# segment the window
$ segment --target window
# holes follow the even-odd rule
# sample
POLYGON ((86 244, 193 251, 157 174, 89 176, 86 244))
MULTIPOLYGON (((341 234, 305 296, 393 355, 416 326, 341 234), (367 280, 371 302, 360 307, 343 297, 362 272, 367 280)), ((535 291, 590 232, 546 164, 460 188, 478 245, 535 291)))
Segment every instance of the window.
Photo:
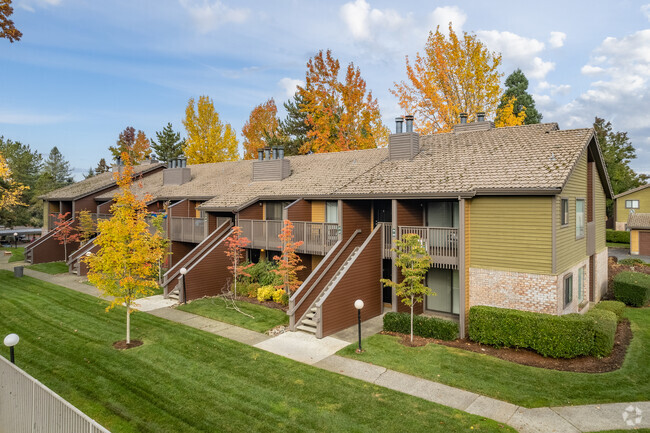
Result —
POLYGON ((639 200, 625 200, 625 208, 628 209, 638 209, 639 207, 639 200))
POLYGON ((585 268, 584 266, 578 269, 578 300, 581 305, 584 299, 584 280, 585 268))
POLYGON ((435 295, 430 296, 426 296, 425 306, 426 310, 454 314, 459 314, 460 303, 459 276, 458 271, 445 269, 431 268, 428 272, 426 280, 426 285, 431 288, 435 295))
POLYGON ((564 226, 569 224, 569 200, 567 199, 561 199, 561 225, 564 226))
POLYGON ((576 238, 580 238, 584 237, 585 233, 585 199, 576 199, 576 238))
POLYGON ((326 204, 326 221, 324 222, 331 223, 338 223, 338 202, 334 201, 327 201, 326 204))
POLYGON ((573 288, 572 278, 573 276, 572 274, 568 274, 564 279, 564 306, 566 307, 572 302, 573 288))
POLYGON ((266 202, 266 220, 283 220, 283 210, 290 202, 266 202))

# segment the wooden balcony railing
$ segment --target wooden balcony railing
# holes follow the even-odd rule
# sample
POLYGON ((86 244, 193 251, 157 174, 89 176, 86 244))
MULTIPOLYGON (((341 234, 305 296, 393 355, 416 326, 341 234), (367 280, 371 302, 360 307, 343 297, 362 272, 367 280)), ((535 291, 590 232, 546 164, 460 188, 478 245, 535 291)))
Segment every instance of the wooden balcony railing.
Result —
POLYGON ((195 243, 199 243, 207 236, 207 221, 201 218, 183 217, 170 217, 169 230, 169 240, 174 241, 195 243))
POLYGON ((401 240, 403 235, 411 233, 418 235, 422 241, 433 261, 433 267, 449 269, 457 269, 459 261, 458 254, 458 228, 438 227, 404 226, 399 226, 399 235, 401 240))
MULTIPOLYGON (((335 223, 322 223, 312 222, 292 221, 294 228, 293 230, 294 242, 302 241, 303 243, 296 251, 300 253, 325 255, 334 245, 338 240, 338 225, 335 223)), ((256 220, 240 219, 239 224, 242 229, 242 235, 252 241, 248 248, 263 249, 267 249, 279 251, 282 249, 282 244, 278 237, 281 232, 283 222, 278 220, 256 220)))

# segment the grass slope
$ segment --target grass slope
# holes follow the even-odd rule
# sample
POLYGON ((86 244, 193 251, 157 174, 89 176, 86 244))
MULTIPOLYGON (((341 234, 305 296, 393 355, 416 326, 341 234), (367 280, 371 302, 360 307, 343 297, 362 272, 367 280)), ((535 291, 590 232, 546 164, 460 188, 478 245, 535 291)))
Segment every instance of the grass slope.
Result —
POLYGON ((625 316, 630 319, 634 336, 622 368, 613 372, 597 374, 563 372, 526 366, 471 352, 434 344, 418 348, 408 348, 399 343, 397 337, 382 335, 375 335, 363 341, 364 353, 355 354, 355 344, 342 349, 338 354, 482 394, 526 407, 556 406, 614 402, 645 401, 650 398, 650 309, 638 309, 626 308, 625 316))
POLYGON ((11 257, 9 258, 9 262, 25 261, 24 260, 24 249, 26 248, 21 246, 16 248, 10 247, 0 247, 0 250, 4 251, 8 251, 12 253, 11 257))
MULTIPOLYGON (((201 331, 143 313, 132 315, 132 336, 145 342, 143 346, 125 351, 114 350, 110 343, 124 338, 125 309, 119 307, 106 314, 104 301, 29 277, 15 279, 8 271, 0 271, 0 336, 14 331, 22 338, 16 349, 17 364, 114 433, 137 432, 238 432, 245 431, 284 432, 393 432, 418 431, 464 432, 469 430, 491 432, 514 430, 491 421, 383 388, 311 367, 201 331)), ((0 347, 0 353, 7 357, 7 351, 0 347)))
POLYGON ((237 301, 237 306, 244 312, 254 317, 252 318, 244 315, 232 308, 228 308, 226 303, 223 298, 214 297, 194 300, 187 304, 179 305, 178 309, 255 331, 263 333, 279 325, 289 325, 289 317, 284 311, 270 308, 260 305, 237 301))
POLYGON ((26 266, 26 268, 32 270, 50 274, 57 274, 68 273, 69 269, 66 263, 62 261, 54 262, 35 264, 26 266))

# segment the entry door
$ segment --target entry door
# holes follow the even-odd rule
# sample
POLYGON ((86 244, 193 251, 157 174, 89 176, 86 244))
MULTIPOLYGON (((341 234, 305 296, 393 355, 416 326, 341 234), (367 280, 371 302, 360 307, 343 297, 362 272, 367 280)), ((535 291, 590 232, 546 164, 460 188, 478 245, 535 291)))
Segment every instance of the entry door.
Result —
POLYGON ((428 273, 426 282, 428 287, 431 288, 435 295, 427 296, 425 307, 427 310, 446 313, 459 314, 459 278, 457 270, 441 269, 431 268, 428 273))

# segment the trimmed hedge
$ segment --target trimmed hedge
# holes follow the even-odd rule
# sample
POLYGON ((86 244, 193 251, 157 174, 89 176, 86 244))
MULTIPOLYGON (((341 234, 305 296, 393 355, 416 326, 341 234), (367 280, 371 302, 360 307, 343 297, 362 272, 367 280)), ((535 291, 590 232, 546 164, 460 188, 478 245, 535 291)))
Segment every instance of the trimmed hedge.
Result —
POLYGON ((618 320, 621 320, 625 307, 625 303, 618 301, 602 301, 595 305, 595 309, 610 311, 616 315, 618 320))
MULTIPOLYGON (((457 338, 459 333, 459 327, 458 323, 448 320, 427 316, 415 315, 413 323, 413 334, 425 338, 434 338, 444 340, 453 340, 457 338)), ((410 335, 410 313, 403 313, 389 312, 384 315, 383 324, 383 331, 396 332, 410 335)))
POLYGON ((637 307, 641 307, 647 304, 650 299, 650 275, 642 273, 628 271, 624 271, 616 275, 613 280, 613 290, 616 300, 623 302, 627 305, 637 307))
POLYGON ((585 317, 593 320, 594 339, 594 343, 591 351, 591 355, 601 358, 610 355, 613 349, 617 325, 617 317, 615 313, 601 308, 602 309, 592 309, 585 314, 585 317))
POLYGON ((606 229, 606 242, 619 243, 630 243, 630 231, 618 231, 610 229, 606 229))

